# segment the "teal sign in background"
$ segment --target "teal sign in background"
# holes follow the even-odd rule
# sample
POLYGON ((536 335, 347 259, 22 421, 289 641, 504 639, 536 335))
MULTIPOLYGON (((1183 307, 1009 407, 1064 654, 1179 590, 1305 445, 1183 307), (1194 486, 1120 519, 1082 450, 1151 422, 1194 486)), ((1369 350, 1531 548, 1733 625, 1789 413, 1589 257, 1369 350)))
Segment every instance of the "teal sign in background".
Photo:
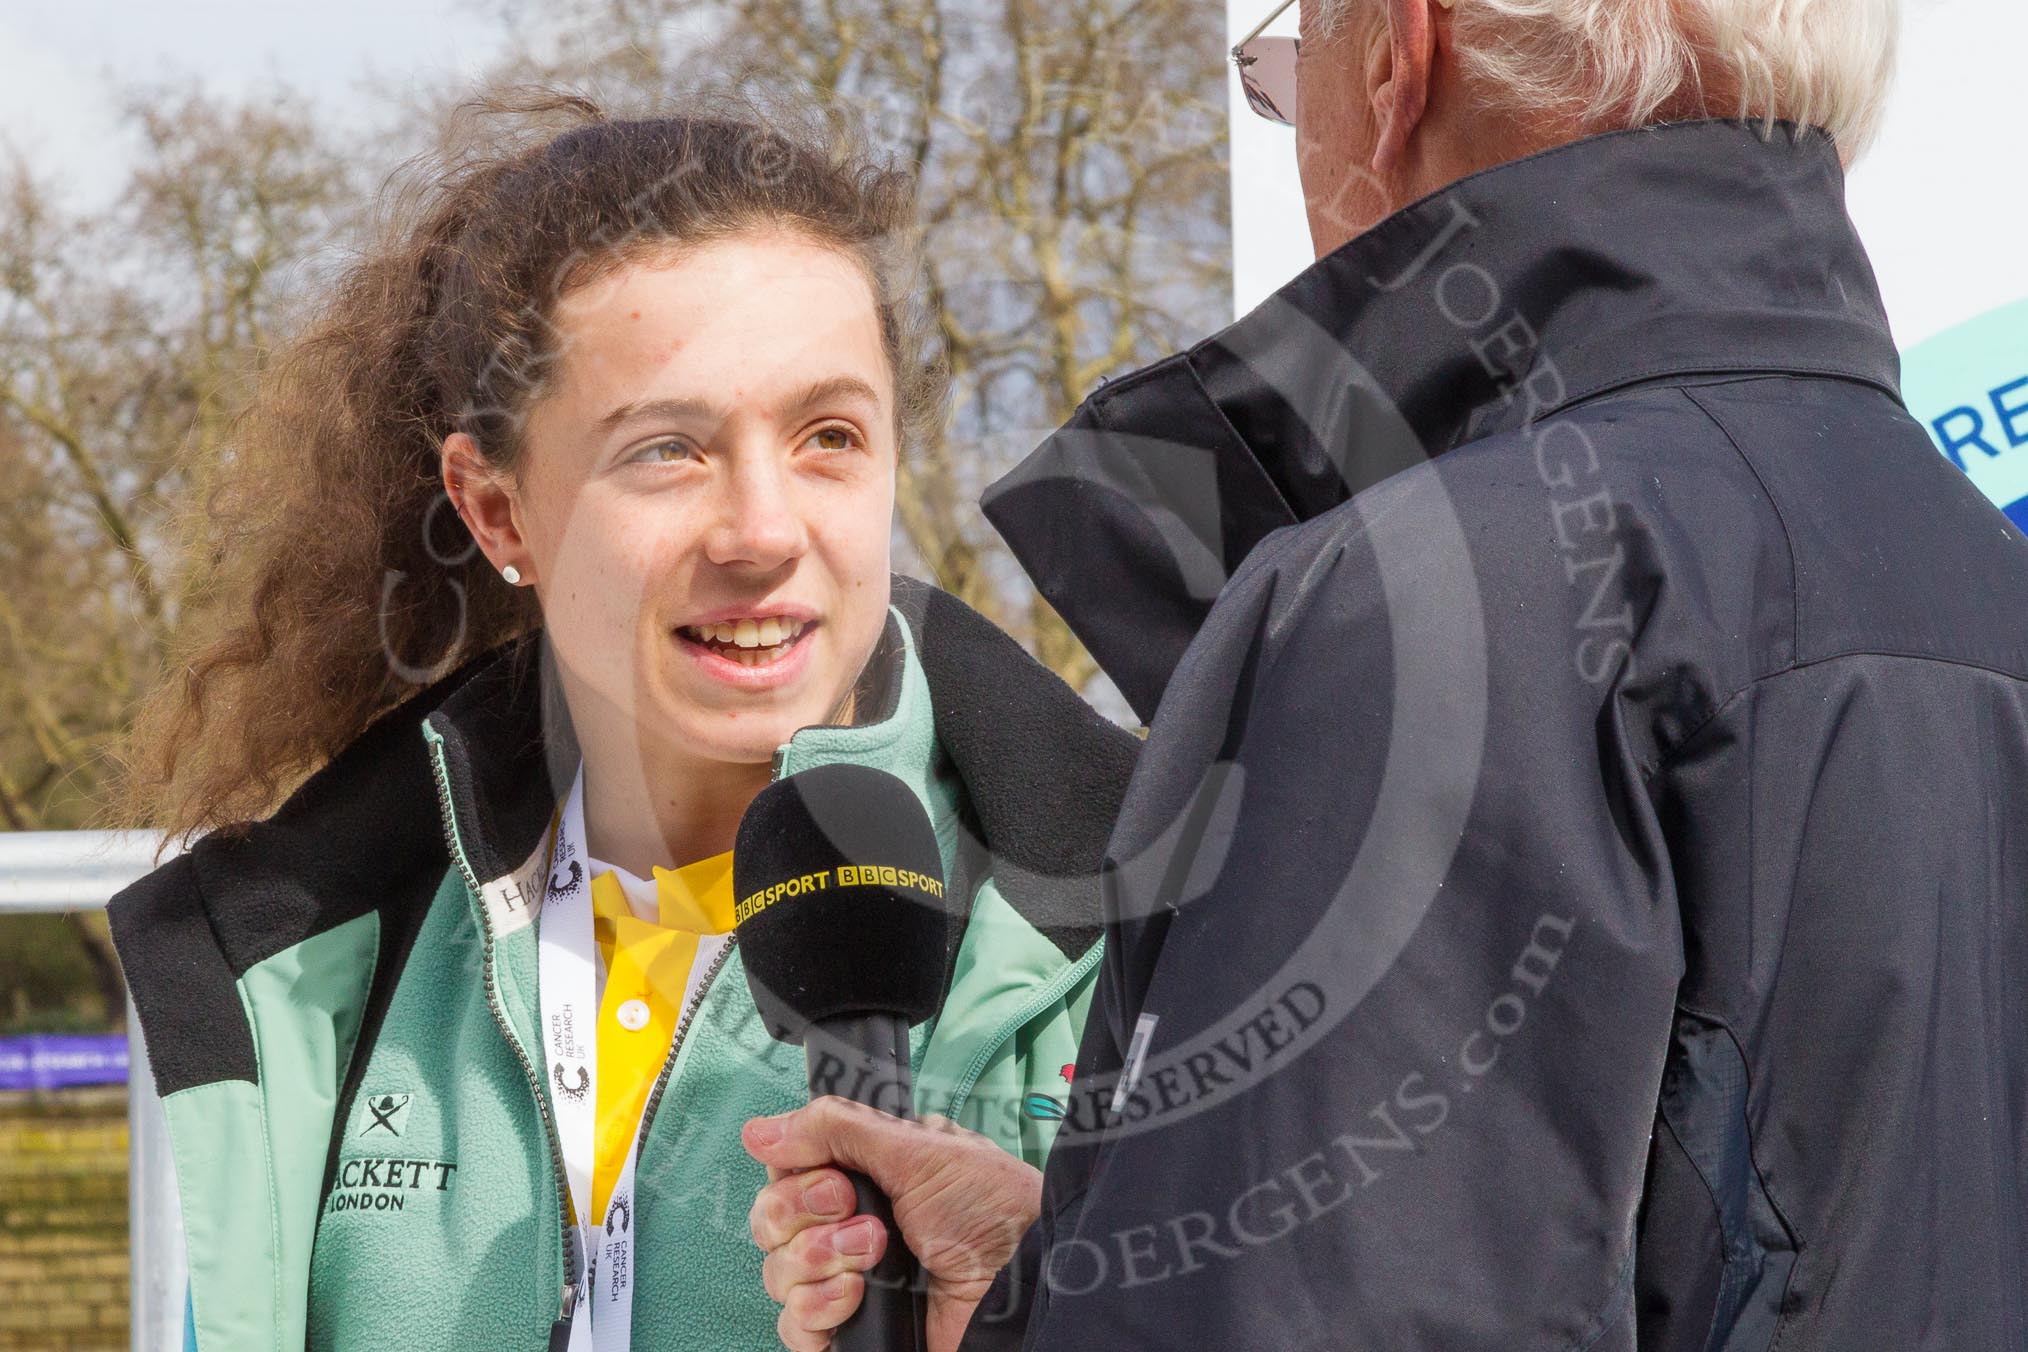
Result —
POLYGON ((1903 396, 1909 411, 1929 429, 1940 450, 2020 527, 2028 532, 2028 299, 1994 310, 1917 345, 1903 355, 1903 396))

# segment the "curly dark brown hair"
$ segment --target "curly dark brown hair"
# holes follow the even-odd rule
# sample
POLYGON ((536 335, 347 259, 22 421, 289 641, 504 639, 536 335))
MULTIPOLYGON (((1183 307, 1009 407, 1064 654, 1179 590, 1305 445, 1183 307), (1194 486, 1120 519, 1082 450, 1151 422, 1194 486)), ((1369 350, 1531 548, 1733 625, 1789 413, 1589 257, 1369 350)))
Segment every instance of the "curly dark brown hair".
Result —
POLYGON ((828 109, 724 94, 690 96, 681 115, 618 121, 578 94, 512 89, 460 104, 444 149, 410 161, 389 178, 372 247, 346 272, 264 374, 213 489, 180 526, 202 571, 197 615, 179 634, 166 681, 141 707, 100 822, 163 831, 163 844, 209 830, 240 831, 406 696, 476 655, 540 627, 532 590, 508 586, 488 564, 450 505, 440 477, 440 446, 452 431, 467 432, 494 467, 511 476, 523 451, 520 429, 559 351, 549 321, 559 297, 647 253, 698 245, 756 228, 787 228, 858 259, 872 284, 897 394, 897 432, 904 450, 939 429, 949 386, 922 307, 913 174, 877 161, 845 122, 828 109))

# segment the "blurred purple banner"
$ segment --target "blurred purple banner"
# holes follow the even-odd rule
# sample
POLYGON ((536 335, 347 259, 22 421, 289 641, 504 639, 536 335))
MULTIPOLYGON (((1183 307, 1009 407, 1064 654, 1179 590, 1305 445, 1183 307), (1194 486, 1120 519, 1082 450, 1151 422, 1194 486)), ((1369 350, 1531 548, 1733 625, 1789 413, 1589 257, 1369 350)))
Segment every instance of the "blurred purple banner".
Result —
POLYGON ((128 1049, 124 1035, 79 1035, 37 1034, 0 1038, 0 1090, 44 1090, 85 1085, 124 1084, 128 1078, 128 1049))

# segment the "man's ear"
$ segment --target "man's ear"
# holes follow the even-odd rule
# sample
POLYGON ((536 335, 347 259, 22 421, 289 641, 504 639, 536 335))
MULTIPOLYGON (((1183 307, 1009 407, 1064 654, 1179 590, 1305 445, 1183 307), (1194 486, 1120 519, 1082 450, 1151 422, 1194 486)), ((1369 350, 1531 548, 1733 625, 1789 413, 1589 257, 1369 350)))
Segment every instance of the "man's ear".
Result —
POLYGON ((1435 57, 1435 22, 1430 9, 1434 3, 1448 8, 1452 0, 1387 0, 1389 36, 1387 62, 1376 72, 1369 94, 1375 111, 1378 134, 1372 166, 1377 174, 1389 174, 1401 163, 1409 140, 1420 122, 1427 105, 1435 57))
POLYGON ((443 442, 440 465, 443 484, 460 517, 496 571, 513 564, 524 582, 532 581, 533 567, 521 534, 513 491, 480 453, 474 441, 464 432, 454 432, 443 442))

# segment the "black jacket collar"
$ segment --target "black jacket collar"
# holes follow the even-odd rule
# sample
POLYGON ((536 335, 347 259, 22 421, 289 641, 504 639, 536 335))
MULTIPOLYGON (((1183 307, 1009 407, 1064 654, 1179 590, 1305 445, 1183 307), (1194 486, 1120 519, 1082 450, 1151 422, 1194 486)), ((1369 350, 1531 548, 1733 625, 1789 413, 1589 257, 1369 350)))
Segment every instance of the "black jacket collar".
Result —
POLYGON ((1515 430, 1615 388, 1720 371, 1800 373, 1858 380, 1898 394, 1898 361, 1871 268, 1844 208, 1843 175, 1829 139, 1782 124, 1768 141, 1740 123, 1705 121, 1593 137, 1477 174, 1403 210, 1309 267, 1244 318, 1184 352, 1100 387, 1064 427, 986 493, 985 510, 1043 592, 1082 638, 1145 720, 1226 577, 1269 530, 1315 517, 1395 472, 1468 441, 1515 430))

